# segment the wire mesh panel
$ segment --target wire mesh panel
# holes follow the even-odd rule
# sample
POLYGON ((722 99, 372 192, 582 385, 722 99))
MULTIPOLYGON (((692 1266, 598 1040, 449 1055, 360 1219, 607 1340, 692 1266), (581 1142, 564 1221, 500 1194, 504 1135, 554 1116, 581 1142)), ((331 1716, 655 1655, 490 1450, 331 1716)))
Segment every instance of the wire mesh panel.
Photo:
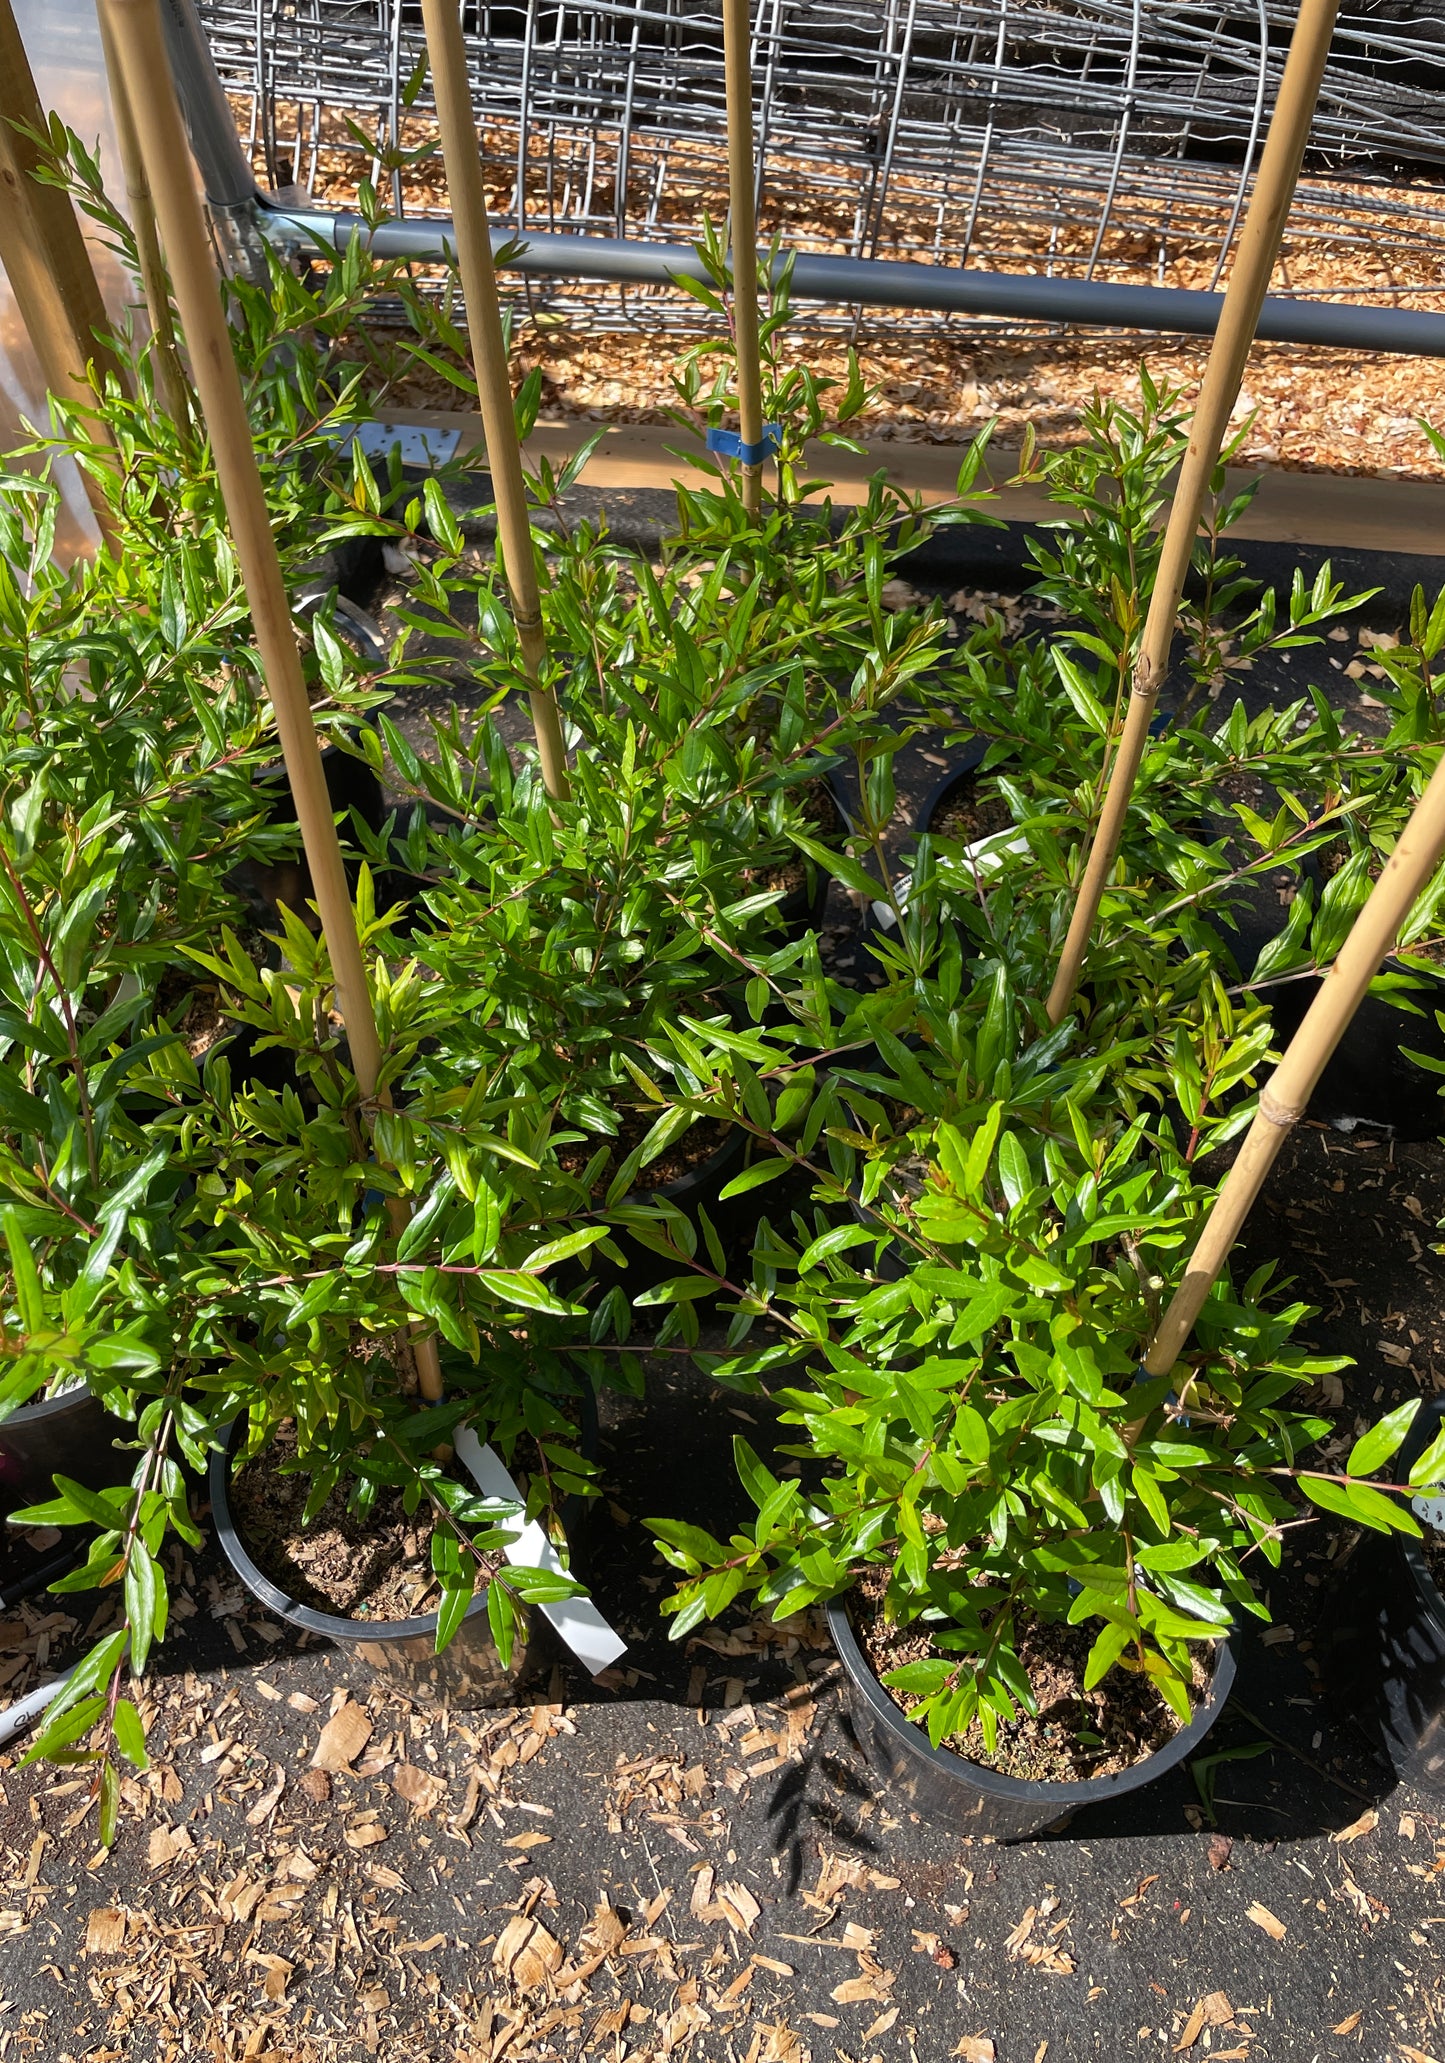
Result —
MULTIPOLYGON (((1247 195, 1295 14, 1282 0, 1230 0, 1205 7, 1118 0, 755 0, 753 49, 762 225, 796 246, 877 257, 1200 286, 1217 284, 1247 195)), ((586 6, 463 0, 463 19, 494 207, 519 228, 686 241, 725 206, 724 95, 719 11, 688 0, 605 0, 586 6)), ((445 213, 446 193, 435 165, 396 162, 432 137, 418 0, 200 0, 214 54, 264 178, 275 187, 301 186, 324 205, 348 205, 368 177, 394 213, 445 213)), ((1291 227, 1292 288, 1366 294, 1428 286, 1445 232, 1445 0, 1370 0, 1341 19, 1291 227)))

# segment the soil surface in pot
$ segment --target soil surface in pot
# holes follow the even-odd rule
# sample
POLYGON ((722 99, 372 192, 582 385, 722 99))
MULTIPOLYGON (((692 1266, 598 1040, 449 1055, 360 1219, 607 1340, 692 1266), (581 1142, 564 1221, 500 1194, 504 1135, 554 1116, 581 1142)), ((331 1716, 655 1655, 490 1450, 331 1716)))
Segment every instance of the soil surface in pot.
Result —
POLYGON ((977 776, 962 784, 935 814, 929 827, 930 836, 970 843, 1012 827, 1014 819, 1008 804, 995 787, 982 785, 977 776))
MULTIPOLYGON (((1014 1779, 1049 1782, 1073 1782, 1121 1773, 1164 1746, 1179 1732, 1181 1723, 1149 1679, 1114 1666, 1093 1690, 1083 1689, 1087 1660, 1098 1628, 1022 1619, 1018 1651, 1039 1708, 1037 1719, 1021 1712, 1013 1722, 1000 1723, 993 1753, 987 1752, 978 1722, 945 1744, 969 1761, 1014 1779)), ((861 1649, 877 1676, 915 1661, 946 1658, 923 1625, 891 1626, 881 1616, 888 1571, 875 1567, 864 1572, 855 1592, 854 1626, 861 1649)), ((920 1700, 882 1685, 901 1712, 910 1713, 920 1700)), ((1208 1663, 1195 1663, 1196 1698, 1208 1685, 1208 1663)))
MULTIPOLYGON (((652 1192, 697 1172, 726 1143, 731 1127, 718 1119, 702 1118, 637 1173, 632 1184, 633 1192, 652 1192)), ((603 1196, 616 1169, 642 1142, 656 1120, 655 1111, 619 1111, 619 1132, 615 1137, 595 1136, 559 1149, 558 1163, 568 1174, 579 1174, 602 1145, 610 1149, 612 1158, 593 1187, 593 1196, 603 1196)))
MULTIPOLYGON (((424 1504, 408 1517, 399 1491, 382 1491, 364 1520, 346 1508, 350 1484, 338 1484, 310 1526, 302 1528, 301 1517, 311 1485, 307 1472, 285 1473, 280 1465, 294 1453, 294 1442, 283 1429, 268 1448, 233 1477, 229 1495, 234 1521, 248 1551, 259 1569, 296 1601, 323 1613, 360 1620, 395 1621, 432 1612, 440 1604, 440 1590, 429 1566, 434 1514, 424 1504)), ((501 1555, 494 1553, 483 1558, 488 1570, 501 1566, 501 1555)))

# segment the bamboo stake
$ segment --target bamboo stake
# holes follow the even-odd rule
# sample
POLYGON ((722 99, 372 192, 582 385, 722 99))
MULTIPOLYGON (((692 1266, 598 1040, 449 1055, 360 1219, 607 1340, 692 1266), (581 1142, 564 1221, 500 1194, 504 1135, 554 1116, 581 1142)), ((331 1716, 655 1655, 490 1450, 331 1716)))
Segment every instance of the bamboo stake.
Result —
MULTIPOLYGON (((10 0, 0 0, 0 258, 48 391, 59 400, 95 410, 97 398, 86 369, 93 365, 98 376, 121 378, 120 365, 102 335, 107 326, 106 312, 91 262, 69 195, 35 178, 41 157, 26 129, 44 132, 47 124, 10 0)), ((119 535, 103 487, 83 465, 78 470, 104 542, 114 549, 119 535)), ((103 416, 93 416, 84 427, 93 444, 113 447, 113 438, 103 416)))
POLYGON ((568 797, 565 748, 555 695, 540 682, 547 656, 526 493, 492 250, 478 134, 473 114, 464 41, 457 0, 422 0, 423 20, 457 240, 457 259, 462 282, 488 460, 496 502, 498 561, 508 586, 524 667, 531 685, 531 712, 545 788, 556 800, 568 797))
POLYGON ((99 26, 119 152, 137 250, 138 273, 150 323, 158 399, 184 445, 188 440, 193 416, 189 385, 179 356, 172 314, 169 285, 161 250, 153 200, 145 170, 131 104, 120 70, 108 10, 100 6, 99 26))
MULTIPOLYGON (((191 159, 165 54, 157 0, 100 0, 109 17, 113 42, 157 210, 204 421, 210 440, 280 738, 357 1083, 366 1105, 388 1100, 380 1087, 381 1051, 367 978, 283 579, 202 215, 191 174, 191 159)), ((412 1334, 422 1394, 430 1400, 441 1396, 440 1362, 434 1337, 412 1334)), ((394 1224, 405 1222, 405 1205, 397 1198, 390 1205, 394 1224)))
MULTIPOLYGON (((758 448, 764 439, 759 329, 755 151, 753 126, 749 0, 723 0, 723 14, 728 140, 730 241, 733 285, 732 304, 740 440, 744 447, 758 448)), ((762 508, 762 465, 744 461, 742 468, 743 503, 750 516, 759 516, 762 508)))
POLYGON ((1398 935, 1399 929, 1445 853, 1445 761, 1440 762, 1310 1008, 1260 1097, 1258 1112, 1215 1201, 1184 1276, 1143 1359, 1150 1375, 1163 1375, 1172 1367, 1291 1127, 1301 1118, 1324 1068, 1398 935))
POLYGON ((1131 794, 1147 742, 1158 694, 1165 678, 1179 606, 1210 482, 1234 406, 1296 185, 1338 10, 1338 0, 1302 0, 1274 112, 1201 388, 1171 507, 1133 680, 1127 714, 1090 854, 1047 1005, 1049 1020, 1058 1024, 1072 1003, 1102 896, 1118 853, 1131 794))

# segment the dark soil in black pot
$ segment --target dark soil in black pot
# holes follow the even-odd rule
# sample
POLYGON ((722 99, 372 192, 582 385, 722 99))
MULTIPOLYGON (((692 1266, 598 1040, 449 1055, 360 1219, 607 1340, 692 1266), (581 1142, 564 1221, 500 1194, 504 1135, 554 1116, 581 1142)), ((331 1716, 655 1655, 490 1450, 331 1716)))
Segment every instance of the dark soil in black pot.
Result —
MULTIPOLYGON (((1235 1675, 1233 1643, 1219 1646, 1211 1676, 1190 1721, 1149 1752, 1106 1774, 1060 1781, 1011 1775, 971 1760, 949 1748, 932 1748, 924 1729, 908 1718, 878 1678, 855 1633, 848 1601, 835 1601, 827 1607, 828 1626, 848 1683, 850 1713, 859 1744, 875 1775, 883 1779, 890 1811, 907 1811, 963 1834, 1015 1841, 1064 1825, 1083 1807, 1112 1803, 1158 1780, 1195 1752, 1223 1710, 1235 1675)), ((1039 1755, 1055 1753, 1058 1745, 1034 1739, 1039 1755)))

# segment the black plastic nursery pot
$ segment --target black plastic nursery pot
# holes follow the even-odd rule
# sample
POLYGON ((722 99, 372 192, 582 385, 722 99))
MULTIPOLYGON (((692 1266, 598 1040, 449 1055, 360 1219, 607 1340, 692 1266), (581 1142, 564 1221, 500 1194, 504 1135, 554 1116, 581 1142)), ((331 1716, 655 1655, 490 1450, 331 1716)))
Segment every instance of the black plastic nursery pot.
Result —
POLYGON ((860 1746, 872 1770, 887 1783, 892 1807, 912 1810, 931 1823, 960 1834, 1007 1842, 1061 1829, 1083 1807, 1114 1802, 1151 1784, 1192 1756, 1224 1709, 1234 1681, 1236 1664, 1233 1641, 1219 1644, 1209 1690, 1190 1722, 1164 1746, 1118 1774, 1092 1779, 1055 1783, 1012 1778, 972 1762, 946 1748, 933 1749, 925 1732, 899 1709, 870 1666, 854 1634, 845 1598, 827 1604, 828 1627, 848 1683, 850 1716, 860 1746))
MULTIPOLYGON (((1372 1533, 1359 1540, 1337 1563, 1332 1592, 1332 1632, 1326 1667, 1335 1692, 1387 1754, 1400 1780, 1445 1798, 1445 1598, 1429 1566, 1420 1540, 1399 1533, 1386 1537, 1372 1533)), ((1424 1402, 1392 1468, 1401 1482, 1445 1421, 1445 1397, 1424 1402)), ((1445 1498, 1438 1496, 1412 1505, 1422 1526, 1431 1531, 1431 1514, 1441 1522, 1432 1529, 1445 1538, 1445 1498)))
MULTIPOLYGON (((1437 1023, 1435 1012, 1445 1008, 1445 972, 1437 978, 1391 959, 1382 971, 1402 973, 1421 985, 1409 993, 1414 1009, 1404 1011, 1375 996, 1366 995, 1321 1075, 1308 1105, 1308 1116, 1348 1129, 1356 1123, 1389 1128, 1400 1138, 1425 1141, 1445 1134, 1445 1077, 1408 1058, 1407 1048, 1445 1063, 1445 1034, 1437 1023)), ((1279 1044, 1293 1036, 1321 985, 1319 977, 1311 977, 1259 992, 1271 1006, 1279 1044)))
POLYGON ((134 1456, 114 1444, 128 1430, 85 1387, 78 1387, 22 1405, 0 1422, 0 1508, 17 1509, 54 1496, 54 1475, 61 1474, 96 1490, 127 1481, 134 1469, 134 1456))
POLYGON ((233 1452, 244 1431, 244 1421, 234 1422, 224 1446, 211 1452, 209 1492, 217 1536, 228 1562, 247 1589, 268 1611, 302 1633, 325 1639, 413 1698, 470 1710, 510 1703, 542 1662, 532 1613, 518 1605, 522 1627, 508 1668, 503 1666, 490 1629, 485 1590, 479 1591, 448 1645, 439 1655, 435 1648, 437 1614, 426 1614, 395 1621, 366 1621, 320 1612, 292 1598, 254 1563, 235 1522, 229 1500, 233 1452))
MULTIPOLYGON (((742 1169, 747 1156, 748 1134, 739 1126, 729 1125, 714 1150, 679 1176, 649 1188, 635 1188, 622 1200, 627 1208, 643 1208, 663 1202, 690 1214, 703 1207, 726 1242, 728 1218, 733 1204, 720 1201, 722 1188, 742 1169)), ((617 1228, 611 1235, 628 1256, 625 1270, 593 1251, 582 1259, 565 1263, 553 1285, 567 1294, 590 1275, 606 1286, 621 1284, 631 1295, 653 1286, 678 1272, 676 1265, 630 1235, 626 1228, 617 1228)))
MULTIPOLYGON (((991 740, 976 736, 960 749, 949 768, 927 794, 918 810, 913 827, 917 836, 934 834, 938 825, 973 789, 991 740)), ((881 900, 873 903, 865 913, 864 930, 885 934, 894 928, 893 910, 881 900)))

